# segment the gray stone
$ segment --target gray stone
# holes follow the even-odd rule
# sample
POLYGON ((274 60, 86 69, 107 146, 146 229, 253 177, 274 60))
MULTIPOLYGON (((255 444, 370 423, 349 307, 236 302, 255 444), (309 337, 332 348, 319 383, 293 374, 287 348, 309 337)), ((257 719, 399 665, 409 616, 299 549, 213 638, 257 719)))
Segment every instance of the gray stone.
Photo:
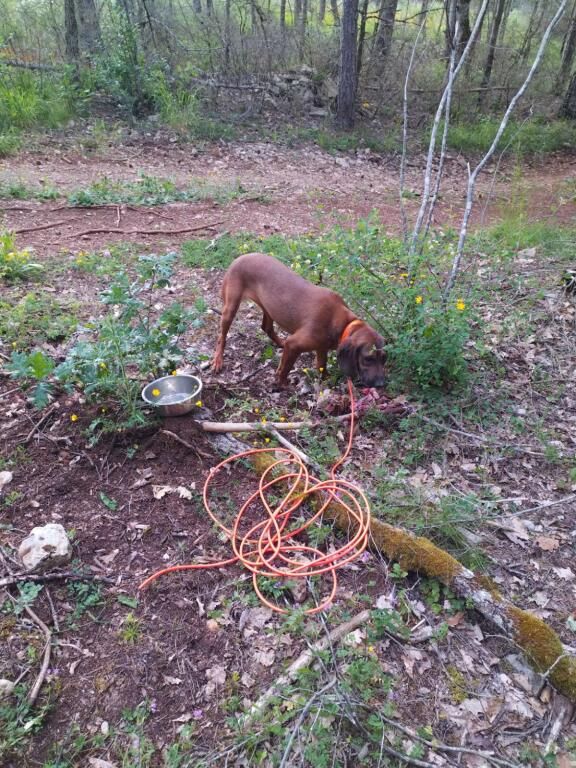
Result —
POLYGON ((46 525, 35 527, 20 545, 18 552, 24 566, 28 571, 39 570, 44 570, 61 566, 70 562, 72 554, 72 547, 64 528, 61 524, 50 523, 46 525))

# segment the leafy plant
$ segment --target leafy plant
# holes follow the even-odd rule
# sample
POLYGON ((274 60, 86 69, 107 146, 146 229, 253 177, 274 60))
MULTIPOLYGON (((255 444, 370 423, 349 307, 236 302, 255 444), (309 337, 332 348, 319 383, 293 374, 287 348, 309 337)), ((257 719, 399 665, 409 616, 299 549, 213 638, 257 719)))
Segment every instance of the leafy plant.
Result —
POLYGON ((77 315, 80 305, 77 301, 57 297, 52 294, 37 290, 23 293, 19 287, 13 287, 10 293, 0 300, 0 336, 5 342, 10 343, 16 348, 26 348, 46 341, 53 343, 65 340, 77 327, 77 315))
POLYGON ((48 403, 53 390, 53 384, 49 379, 55 368, 55 362, 40 350, 36 350, 30 353, 13 351, 7 368, 12 376, 23 381, 26 386, 34 383, 32 399, 35 406, 40 409, 45 407, 48 403))
POLYGON ((70 350, 65 361, 55 371, 56 377, 67 386, 79 386, 91 402, 109 402, 119 407, 114 421, 102 414, 93 421, 90 428, 97 438, 99 430, 118 429, 118 419, 125 426, 135 426, 145 423, 146 419, 140 400, 141 381, 150 375, 158 376, 170 373, 184 356, 185 352, 180 345, 181 337, 189 327, 199 327, 204 309, 203 301, 199 301, 189 310, 177 302, 157 312, 154 308, 154 290, 169 286, 175 254, 168 254, 163 256, 141 256, 136 263, 136 279, 132 280, 126 271, 121 271, 101 297, 101 302, 111 310, 85 329, 93 333, 93 341, 81 341, 70 350))
POLYGON ((20 249, 16 248, 15 234, 5 231, 0 231, 0 280, 7 282, 12 282, 18 280, 26 280, 36 278, 43 269, 43 266, 30 260, 30 252, 26 249, 20 249))

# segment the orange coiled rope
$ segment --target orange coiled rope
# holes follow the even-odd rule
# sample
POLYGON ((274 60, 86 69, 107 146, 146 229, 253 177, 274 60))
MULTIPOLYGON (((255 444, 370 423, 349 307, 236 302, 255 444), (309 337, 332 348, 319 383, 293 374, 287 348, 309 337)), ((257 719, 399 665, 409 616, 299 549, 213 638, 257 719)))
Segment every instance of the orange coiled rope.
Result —
POLYGON ((331 577, 331 587, 328 595, 316 606, 306 611, 309 615, 324 610, 333 602, 337 589, 337 569, 359 557, 367 546, 370 524, 370 506, 365 494, 357 485, 336 477, 336 471, 350 454, 354 428, 354 399, 352 385, 348 380, 351 410, 349 439, 345 452, 330 470, 330 479, 322 481, 310 475, 303 460, 288 448, 268 448, 243 451, 224 460, 211 470, 204 484, 203 497, 205 508, 213 521, 230 539, 234 557, 221 561, 171 566, 156 572, 140 584, 139 589, 143 589, 160 576, 178 571, 211 569, 239 563, 252 573, 254 589, 262 602, 273 610, 282 613, 289 613, 268 600, 259 588, 258 579, 262 577, 281 579, 305 578, 326 574, 331 577), (231 528, 227 527, 213 509, 209 497, 211 485, 218 473, 234 462, 262 453, 275 455, 276 460, 267 467, 259 478, 258 489, 247 498, 238 512, 231 528), (355 522, 353 535, 345 544, 326 553, 313 546, 301 543, 297 538, 321 518, 326 508, 334 501, 345 509, 350 519, 355 522), (290 528, 290 524, 296 513, 308 499, 314 500, 318 507, 312 516, 290 528), (259 507, 260 519, 255 523, 247 522, 248 513, 259 507), (272 497, 281 499, 272 505, 268 500, 272 497), (247 532, 240 532, 241 527, 248 528, 247 532))

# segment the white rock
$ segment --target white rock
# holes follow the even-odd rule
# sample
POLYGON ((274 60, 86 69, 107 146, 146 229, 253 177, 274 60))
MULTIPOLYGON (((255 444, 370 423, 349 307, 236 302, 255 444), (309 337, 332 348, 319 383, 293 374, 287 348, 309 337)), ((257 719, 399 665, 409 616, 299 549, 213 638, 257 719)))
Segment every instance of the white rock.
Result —
POLYGON ((11 695, 16 685, 11 681, 7 679, 0 679, 0 699, 5 698, 11 695))
POLYGON ((24 566, 28 571, 58 567, 69 562, 72 554, 71 544, 62 524, 50 523, 44 526, 35 527, 20 545, 18 552, 24 566))
POLYGON ((12 472, 5 470, 7 471, 1 471, 0 474, 0 491, 2 490, 3 486, 7 484, 12 481, 13 477, 13 476, 12 472))

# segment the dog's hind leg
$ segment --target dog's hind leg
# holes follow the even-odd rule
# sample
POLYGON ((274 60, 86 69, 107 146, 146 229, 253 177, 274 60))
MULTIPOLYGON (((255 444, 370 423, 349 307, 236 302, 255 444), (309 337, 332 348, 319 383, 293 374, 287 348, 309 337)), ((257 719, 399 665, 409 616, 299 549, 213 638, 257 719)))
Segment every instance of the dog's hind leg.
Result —
POLYGON ((262 329, 274 343, 278 346, 282 348, 284 346, 284 342, 276 333, 274 329, 274 321, 267 312, 263 309, 262 329))
POLYGON ((220 325, 220 332, 212 364, 213 371, 217 373, 222 369, 223 361, 223 356, 227 334, 238 310, 242 297, 242 292, 239 286, 230 285, 225 279, 222 289, 222 294, 224 302, 220 325))

